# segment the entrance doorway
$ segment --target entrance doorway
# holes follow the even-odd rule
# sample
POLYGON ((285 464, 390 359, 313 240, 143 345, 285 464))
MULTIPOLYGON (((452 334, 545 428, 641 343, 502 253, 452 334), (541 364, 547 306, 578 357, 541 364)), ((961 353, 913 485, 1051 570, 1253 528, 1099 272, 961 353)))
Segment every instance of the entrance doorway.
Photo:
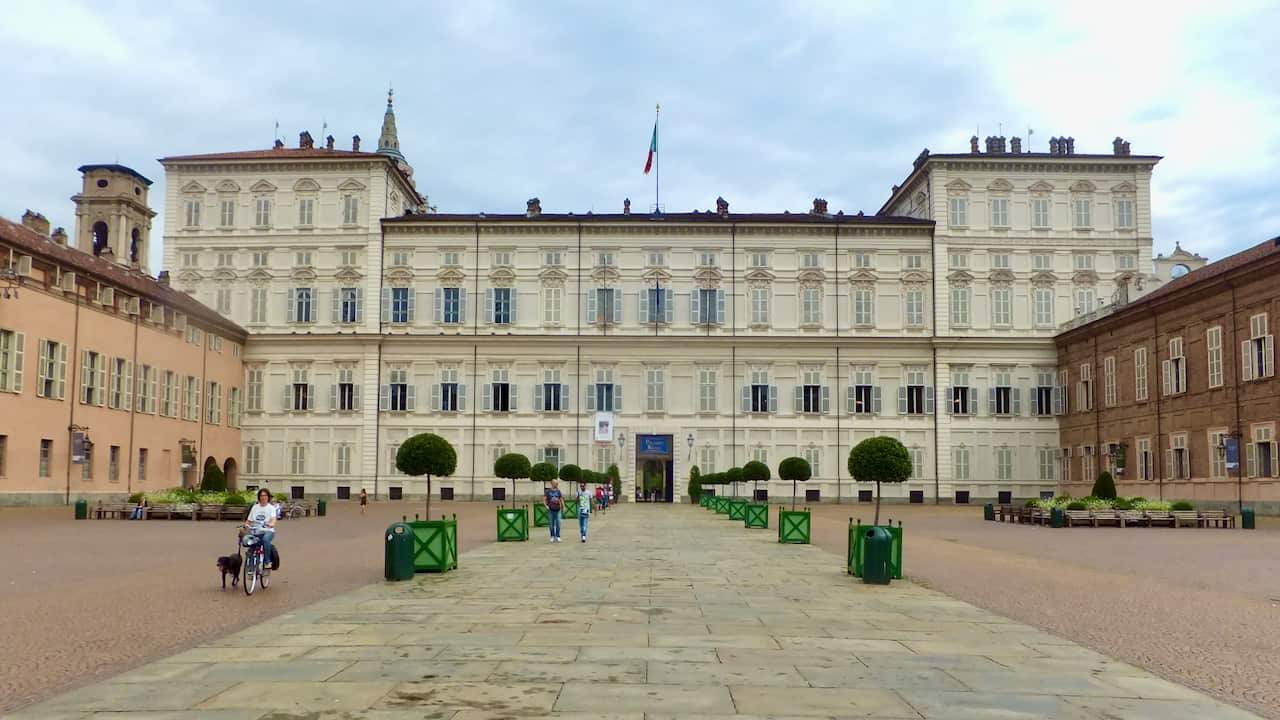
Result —
POLYGON ((636 439, 636 502, 674 502, 674 467, 672 449, 672 435, 638 435, 636 439))

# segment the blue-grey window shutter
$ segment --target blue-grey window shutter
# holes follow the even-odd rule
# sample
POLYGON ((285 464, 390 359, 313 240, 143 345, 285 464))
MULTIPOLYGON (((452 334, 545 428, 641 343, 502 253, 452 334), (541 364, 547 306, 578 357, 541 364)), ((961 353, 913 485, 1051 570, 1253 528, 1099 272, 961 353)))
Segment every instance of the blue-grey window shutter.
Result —
POLYGON ((877 415, 881 413, 881 388, 878 386, 872 386, 872 405, 871 412, 877 415))
POLYGON ((695 289, 690 293, 690 323, 697 326, 700 322, 699 308, 700 294, 701 290, 695 289))
POLYGON ((466 306, 467 302, 467 293, 465 288, 459 288, 459 324, 466 324, 467 314, 466 306))
POLYGON ((968 415, 978 415, 978 393, 977 388, 970 387, 968 390, 968 415))
POLYGON ((362 323, 364 319, 363 316, 363 288, 359 287, 355 289, 355 322, 362 323))
POLYGON ((931 415, 935 413, 935 404, 934 389, 932 385, 927 385, 924 390, 925 400, 925 413, 931 415))
POLYGON ((496 322, 494 296, 494 289, 490 288, 485 290, 485 297, 484 318, 485 322, 492 323, 496 322))
POLYGON ((613 384, 613 403, 612 412, 618 413, 622 412, 622 384, 613 384))
POLYGON ((392 288, 384 287, 381 293, 381 321, 388 324, 391 320, 392 300, 392 288))
POLYGON ((1016 416, 1021 415, 1021 411, 1020 388, 1011 388, 1012 401, 1011 399, 1011 413, 1016 416))
POLYGON ((585 390, 586 410, 595 412, 596 408, 596 384, 589 384, 585 386, 585 390))
POLYGON ((645 325, 651 321, 649 306, 650 289, 642 289, 639 294, 638 303, 638 322, 645 325))
POLYGON ((540 412, 544 410, 544 405, 543 396, 546 388, 546 384, 536 384, 533 386, 534 394, 534 410, 540 412))
POLYGON ((416 407, 416 384, 411 382, 406 385, 406 411, 410 412, 414 412, 416 407))
POLYGON ((855 386, 851 385, 846 388, 846 401, 848 414, 856 414, 857 410, 856 405, 856 391, 855 386))
POLYGON ((485 411, 491 411, 491 398, 492 394, 491 383, 484 383, 482 387, 482 409, 485 411))
POLYGON ((460 412, 466 410, 466 399, 467 393, 465 384, 459 383, 457 387, 457 410, 460 412))
POLYGON ((772 413, 777 412, 779 408, 778 395, 778 385, 769 385, 769 406, 768 411, 772 413))
POLYGON ((751 412, 752 408, 751 399, 752 401, 752 388, 749 384, 742 387, 742 396, 741 400, 742 404, 742 412, 746 413, 751 412))
MULTIPOLYGON (((433 321, 437 324, 443 323, 444 305, 444 292, 442 288, 436 288, 433 292, 434 296, 433 305, 433 321)), ((385 298, 383 302, 385 308, 386 304, 385 298)))
POLYGON ((562 384, 560 388, 561 396, 561 403, 560 410, 565 412, 569 411, 570 401, 570 387, 566 384, 562 384))
POLYGON ((612 319, 614 324, 621 324, 622 320, 622 291, 619 289, 613 289, 613 317, 612 319))
POLYGON ((430 411, 439 411, 441 408, 441 384, 437 382, 431 383, 430 411))
POLYGON ((416 309, 416 292, 411 286, 407 292, 408 297, 407 316, 407 322, 412 323, 415 321, 416 309))
POLYGON ((827 386, 822 386, 821 391, 821 412, 827 415, 830 411, 830 388, 827 386))
POLYGON ((722 326, 725 322, 725 306, 726 302, 725 297, 725 291, 719 288, 716 292, 716 323, 722 326))
POLYGON ((904 415, 908 413, 908 388, 904 385, 898 387, 898 415, 904 415))
POLYGON ((586 322, 589 324, 595 323, 597 319, 597 299, 598 291, 593 288, 586 291, 586 322))
POLYGON ((664 289, 662 292, 663 314, 663 322, 670 325, 673 321, 674 301, 674 292, 670 289, 664 289))

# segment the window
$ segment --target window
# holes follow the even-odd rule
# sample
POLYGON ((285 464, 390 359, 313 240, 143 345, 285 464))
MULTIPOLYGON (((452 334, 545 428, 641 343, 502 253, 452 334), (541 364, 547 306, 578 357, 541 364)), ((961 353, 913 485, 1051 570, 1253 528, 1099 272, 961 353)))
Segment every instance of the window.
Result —
POLYGON ((337 316, 334 320, 340 324, 356 324, 362 322, 362 288, 354 287, 347 287, 337 289, 337 316))
POLYGON ((1014 453, 1013 448, 1005 447, 1001 447, 995 449, 995 459, 997 480, 1006 482, 1013 479, 1014 453))
POLYGON ((954 367, 951 372, 950 409, 951 414, 960 415, 977 415, 977 389, 970 386, 970 369, 966 367, 954 367))
MULTIPOLYGON (((342 250, 340 253, 340 258, 339 267, 355 267, 359 265, 359 253, 355 250, 342 250)), ((394 264, 404 265, 408 265, 408 251, 398 251, 392 255, 402 256, 400 262, 394 264)))
POLYGON ((343 196, 343 225, 356 225, 359 221, 359 198, 355 195, 347 194, 343 196))
POLYGON ((306 288, 294 288, 291 294, 290 311, 288 321, 292 323, 314 323, 314 305, 313 300, 314 288, 304 287, 306 288))
POLYGON ((269 253, 266 251, 254 251, 251 255, 251 262, 253 267, 266 267, 269 263, 269 253))
POLYGON ((953 286, 951 289, 951 325, 963 327, 970 325, 970 305, 971 291, 969 287, 965 286, 953 286))
POLYGON ((443 412, 460 412, 465 410, 465 385, 459 382, 459 370, 455 368, 443 368, 439 374, 439 400, 438 404, 433 400, 433 409, 437 408, 443 412))
POLYGON ((673 290, 653 287, 642 290, 639 295, 639 318, 641 323, 648 324, 668 324, 672 322, 673 316, 673 290))
POLYGON ((824 413, 829 411, 829 389, 822 385, 821 372, 820 368, 803 368, 801 375, 801 384, 797 385, 795 395, 795 411, 799 413, 812 414, 824 413))
POLYGON ((1280 474, 1280 463, 1277 463, 1277 451, 1280 450, 1275 441, 1273 425, 1255 425, 1252 430, 1252 442, 1245 442, 1246 456, 1246 472, 1251 477, 1273 477, 1280 474))
POLYGON ((462 324, 465 320, 465 289, 451 287, 436 289, 435 294, 436 303, 435 322, 442 324, 462 324))
POLYGON ((108 478, 109 482, 118 482, 119 478, 119 466, 120 446, 112 445, 109 448, 109 453, 108 458, 109 462, 108 471, 108 478))
POLYGON ((1072 201, 1073 213, 1073 225, 1075 229, 1086 229, 1091 227, 1091 201, 1086 198, 1077 198, 1072 201))
POLYGON ((658 251, 650 251, 647 255, 647 267, 660 267, 665 266, 665 253, 658 251))
POLYGON ((180 254, 180 263, 183 268, 194 268, 199 266, 199 253, 190 251, 185 251, 180 254))
POLYGON ((1007 253, 990 253, 990 264, 992 269, 1011 269, 1011 256, 1007 253))
POLYGON ((1090 287, 1080 287, 1075 289, 1076 311, 1077 316, 1086 315, 1094 310, 1096 299, 1096 293, 1094 289, 1090 287))
POLYGON ((905 257, 904 268, 908 270, 919 270, 923 268, 923 256, 918 254, 910 254, 903 256, 905 257))
POLYGON ((562 266, 562 253, 558 250, 544 252, 544 260, 543 264, 548 267, 558 267, 562 266))
POLYGON ((237 428, 241 426, 241 390, 237 387, 232 387, 228 391, 227 426, 237 428))
POLYGON ((504 368, 496 368, 491 371, 491 383, 485 388, 487 396, 484 403, 484 409, 496 412, 514 412, 516 408, 516 398, 513 384, 509 382, 509 371, 504 368))
POLYGON ((563 454, 562 449, 558 447, 550 446, 551 447, 539 448, 539 451, 542 456, 541 462, 549 463, 559 469, 563 461, 563 454))
POLYGON ((536 387, 536 397, 535 410, 551 412, 568 411, 568 388, 561 381, 561 370, 557 368, 544 368, 543 373, 543 382, 540 387, 536 387))
POLYGON ((1061 449, 1061 458, 1062 482, 1067 483, 1071 482, 1072 469, 1071 462, 1071 455, 1072 451, 1070 447, 1065 447, 1061 449))
POLYGON ((1073 255, 1073 266, 1076 271, 1088 271, 1093 270, 1095 266, 1094 259, 1094 255, 1085 253, 1077 253, 1073 255))
POLYGON ((81 474, 82 479, 87 481, 92 479, 93 475, 93 445, 86 443, 83 448, 83 456, 81 474))
POLYGON ((543 288, 542 300, 543 302, 543 323, 549 325, 559 325, 562 321, 563 296, 564 292, 562 287, 558 286, 547 286, 543 288))
POLYGON ((1170 479, 1177 480, 1183 480, 1190 479, 1190 473, 1189 450, 1187 446, 1187 435, 1183 433, 1169 435, 1169 446, 1167 450, 1167 469, 1170 479))
POLYGON ((855 288, 853 298, 853 320, 855 325, 874 326, 874 291, 870 288, 855 288))
POLYGON ((37 388, 37 396, 52 399, 61 400, 65 398, 65 390, 67 346, 61 343, 42 339, 40 343, 39 374, 37 388))
POLYGON ((595 461, 595 469, 599 472, 607 472, 608 468, 613 464, 613 446, 606 444, 596 446, 594 455, 595 461))
POLYGON ((822 318, 821 292, 819 288, 809 287, 801 289, 801 304, 802 302, 801 324, 807 326, 821 326, 822 318))
POLYGON ((952 197, 948 199, 950 212, 949 223, 951 227, 964 227, 968 224, 967 220, 968 202, 967 197, 952 197))
POLYGON ((966 447, 956 447, 952 449, 952 470, 953 480, 960 481, 968 481, 970 478, 970 450, 966 447))
POLYGON ((353 367, 347 366, 337 367, 335 385, 333 386, 330 407, 334 410, 340 412, 351 412, 356 410, 358 405, 358 387, 355 381, 355 371, 353 367))
POLYGON ((253 287, 250 291, 250 322, 260 324, 267 322, 268 289, 265 287, 253 287))
POLYGON ((81 383, 81 403, 102 406, 105 402, 106 372, 106 358, 94 351, 84 350, 82 354, 81 383))
POLYGON ((448 267, 456 267, 461 266, 460 255, 459 251, 443 251, 442 256, 441 265, 448 267))
POLYGON ((306 475, 307 446, 299 444, 290 445, 290 474, 295 475, 306 475))
POLYGON ((1008 210, 1009 202, 1008 198, 991 198, 991 226, 998 228, 1007 228, 1009 225, 1009 215, 1008 210))
POLYGON ((342 443, 335 446, 335 457, 334 470, 336 475, 351 475, 351 464, 352 446, 348 444, 342 443))
POLYGON ((1054 382, 1054 371, 1041 369, 1036 372, 1037 381, 1035 391, 1033 414, 1037 416, 1048 416, 1054 414, 1053 405, 1055 391, 1054 382))
POLYGON ((215 310, 221 314, 226 315, 231 314, 232 291, 230 287, 217 287, 215 294, 215 310))
POLYGON ((769 384, 768 371, 763 369, 753 369, 750 374, 750 383, 744 390, 743 412, 760 413, 769 413, 773 409, 776 398, 776 390, 769 384))
POLYGON ((1137 265, 1137 255, 1129 253, 1120 253, 1115 256, 1117 270, 1124 271, 1132 271, 1136 269, 1137 265))
MULTIPOLYGON (((246 411, 258 412, 262 410, 263 384, 263 370, 260 368, 249 368, 246 372, 246 411)), ((166 373, 166 375, 171 375, 171 373, 166 373)))
POLYGON ((753 268, 765 268, 769 266, 769 253, 762 251, 753 251, 750 255, 749 265, 753 268))
POLYGON ((1118 397, 1115 374, 1116 365, 1114 356, 1109 356, 1104 359, 1104 405, 1111 408, 1117 404, 1118 397))
POLYGON ((718 264, 718 255, 714 252, 701 252, 699 255, 699 267, 716 267, 718 264))
POLYGON ((614 256, 613 252, 605 251, 596 253, 596 266, 603 268, 612 267, 614 264, 614 256))
POLYGON ((992 368, 992 386, 990 390, 989 405, 989 412, 993 415, 1004 416, 1020 414, 1020 394, 1018 388, 1013 387, 1012 378, 1013 372, 1011 368, 992 368))
POLYGON ((236 202, 232 199, 224 199, 220 201, 220 218, 219 226, 223 228, 229 228, 235 226, 235 212, 236 202))
POLYGON ((1054 290, 1049 287, 1035 287, 1033 291, 1034 313, 1036 327, 1052 327, 1054 323, 1054 290))
POLYGON ((650 368, 646 369, 646 412, 661 412, 665 410, 665 370, 661 368, 650 368))
POLYGON ((188 199, 185 203, 185 218, 184 227, 193 229, 200 227, 201 204, 201 200, 188 199))
POLYGON ((244 455, 245 473, 248 475, 256 475, 261 473, 261 446, 256 444, 249 444, 244 446, 244 455))
POLYGON ((135 405, 136 412, 154 414, 156 410, 156 403, 157 371, 148 365, 139 365, 136 382, 135 405))
POLYGON ((298 412, 311 410, 315 402, 313 386, 308 381, 308 370, 304 368, 293 368, 292 373, 292 382, 285 389, 285 409, 298 412))
POLYGON ((707 445, 700 448, 698 456, 700 473, 705 474, 715 473, 716 464, 716 449, 711 446, 707 445))
POLYGON ((871 253, 863 252, 853 252, 852 255, 853 266, 857 269, 869 269, 873 268, 872 255, 871 253))
POLYGON ((271 226, 272 216, 272 200, 269 198, 255 198, 255 227, 260 228, 267 228, 271 226))
POLYGON ((1134 350, 1134 371, 1135 393, 1135 401, 1147 401, 1148 395, 1147 349, 1143 347, 1139 347, 1134 350))
POLYGON ((1224 479, 1227 477, 1225 453, 1218 450, 1219 446, 1224 444, 1227 434, 1225 430, 1218 430, 1208 432, 1208 446, 1210 461, 1210 477, 1213 479, 1224 479))
POLYGON ((1082 475, 1084 479, 1089 480, 1095 479, 1097 475, 1095 465, 1094 448, 1091 446, 1083 446, 1081 449, 1081 459, 1082 475))
POLYGON ((621 385, 613 384, 613 370, 609 368, 597 368, 595 375, 596 382, 587 388, 587 411, 621 412, 621 385))
POLYGON ((298 225, 304 227, 311 227, 314 223, 314 198, 298 198, 298 225))
POLYGON ((199 377, 191 376, 185 376, 183 380, 183 419, 190 421, 198 421, 200 418, 200 397, 201 383, 199 377))
POLYGON ((1173 395, 1182 393, 1187 389, 1186 378, 1186 364, 1183 352, 1183 342, 1181 337, 1171 338, 1168 344, 1169 359, 1162 361, 1162 395, 1173 395))
POLYGON ((1038 449, 1038 477, 1041 482, 1051 482, 1055 481, 1057 458, 1057 452, 1055 448, 1046 447, 1038 449))
POLYGON ((393 412, 411 412, 414 408, 414 401, 415 387, 409 381, 409 372, 406 367, 390 368, 388 373, 387 402, 383 404, 384 409, 393 412))
POLYGON ((858 415, 878 414, 880 410, 880 388, 873 385, 875 370, 874 366, 858 366, 853 369, 851 383, 848 389, 848 413, 858 415))
POLYGON ((965 269, 969 268, 970 262, 968 253, 963 251, 950 252, 948 257, 949 261, 949 268, 954 270, 957 269, 965 269))
POLYGON ((1007 287, 995 287, 991 289, 991 302, 992 324, 996 326, 1007 326, 1011 325, 1011 290, 1007 287))
POLYGON ((1115 199, 1115 224, 1117 229, 1131 229, 1135 227, 1134 220, 1134 199, 1125 197, 1119 197, 1115 199))
POLYGON ((812 252, 802 252, 800 255, 800 266, 803 268, 816 268, 821 267, 821 257, 820 253, 812 252))
POLYGON ((1087 363, 1080 366, 1079 375, 1079 380, 1077 384, 1077 404, 1080 412, 1086 412, 1093 409, 1092 365, 1087 363))
POLYGON ((1141 438, 1136 441, 1139 478, 1147 482, 1153 478, 1153 472, 1151 452, 1151 442, 1149 438, 1141 438))
POLYGON ((766 448, 758 445, 752 451, 752 460, 763 464, 768 465, 768 452, 766 448))
POLYGON ((221 384, 211 381, 207 383, 206 406, 206 423, 214 425, 221 423, 221 384))
POLYGON ((159 398, 160 404, 159 415, 167 417, 177 417, 180 409, 179 398, 180 389, 178 376, 173 371, 163 371, 162 376, 161 390, 159 398))
POLYGON ((388 287, 390 304, 388 321, 395 324, 406 324, 413 321, 414 301, 414 295, 412 288, 404 287, 388 287))
POLYGON ((770 289, 767 286, 763 287, 751 287, 751 324, 758 326, 767 326, 770 321, 770 313, 769 309, 770 301, 770 289))
POLYGON ((698 368, 698 411, 704 413, 712 413, 717 411, 718 371, 714 368, 698 368))
POLYGON ((512 259, 513 255, 512 251, 508 250, 498 250, 493 253, 492 266, 495 267, 512 267, 513 263, 512 259))
POLYGON ((725 300, 724 291, 716 289, 698 289, 690 292, 691 323, 695 325, 702 326, 724 324, 725 300))
POLYGON ((909 447, 907 448, 911 461, 911 473, 908 479, 921 479, 925 477, 927 473, 927 467, 925 463, 925 454, 923 448, 917 447, 909 447))
POLYGON ((924 326, 924 291, 920 289, 907 289, 904 295, 905 311, 905 324, 908 326, 924 326))
POLYGON ((1250 316, 1250 338, 1241 343, 1242 370, 1242 380, 1246 382, 1274 376, 1274 336, 1268 333, 1268 314, 1262 313, 1250 316))
POLYGON ((1052 271, 1053 267, 1052 256, 1048 254, 1040 253, 1032 254, 1032 269, 1035 271, 1042 271, 1047 272, 1052 271))
POLYGON ((313 263, 313 253, 310 251, 297 251, 295 254, 294 266, 298 268, 305 268, 312 267, 313 263))
POLYGON ((216 267, 234 267, 234 254, 230 252, 220 252, 216 254, 216 267))
POLYGON ((1207 329, 1206 334, 1206 342, 1208 365, 1208 383, 1211 388, 1221 387, 1223 383, 1222 326, 1215 326, 1207 329))
MULTIPOLYGON (((587 292, 587 323, 592 324, 598 323, 606 325, 621 324, 622 306, 621 290, 616 288, 596 288, 587 292)), ((642 297, 646 297, 642 292, 642 297)))
POLYGON ((926 367, 913 366, 905 368, 904 377, 905 382, 899 389, 899 414, 915 415, 920 414, 932 414, 934 402, 932 385, 926 385, 926 367))
POLYGON ((1043 197, 1033 197, 1031 200, 1031 224, 1033 228, 1040 229, 1046 229, 1050 227, 1050 199, 1043 197))

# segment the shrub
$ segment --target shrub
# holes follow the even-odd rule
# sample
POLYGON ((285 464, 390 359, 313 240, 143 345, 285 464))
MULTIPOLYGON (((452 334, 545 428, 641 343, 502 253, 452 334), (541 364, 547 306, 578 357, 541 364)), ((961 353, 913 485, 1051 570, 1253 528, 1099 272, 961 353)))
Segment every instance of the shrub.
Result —
POLYGON ((557 478, 557 468, 553 464, 544 462, 533 465, 530 469, 529 477, 532 481, 546 484, 557 478))
POLYGON ((132 504, 136 504, 142 501, 144 497, 144 493, 139 492, 128 495, 128 502, 132 504))
POLYGON ((1104 471, 1098 475, 1093 487, 1091 495, 1095 497, 1103 499, 1114 500, 1117 496, 1115 484, 1112 475, 1108 472, 1104 471))
POLYGON ((228 493, 221 504, 235 506, 244 506, 249 504, 248 499, 243 493, 228 493))
POLYGON ((204 492, 221 492, 226 490, 226 479, 221 469, 216 464, 206 466, 200 486, 200 490, 204 492))
POLYGON ((578 466, 574 464, 566 464, 559 469, 559 478, 566 483, 576 485, 580 480, 582 476, 582 469, 578 466))
POLYGON ((512 502, 514 507, 516 491, 515 484, 517 480, 530 478, 531 466, 527 456, 517 453, 508 453, 499 457, 494 464, 494 474, 500 478, 512 480, 512 502))
POLYGON ((276 493, 272 496, 273 501, 277 503, 286 503, 290 501, 290 497, 286 494, 282 492, 276 493))
POLYGON ((793 481, 793 494, 792 511, 795 507, 796 489, 796 482, 807 482, 812 474, 812 469, 808 461, 801 457, 790 457, 785 459, 779 464, 778 471, 780 479, 793 481))
POLYGON ((1066 507, 1067 510, 1087 510, 1088 508, 1087 504, 1081 500, 1075 500, 1068 503, 1066 507))
POLYGON ((688 490, 691 501, 696 503, 699 499, 701 494, 701 475, 698 466, 694 465, 690 469, 688 485, 688 490))
POLYGON ((398 449, 395 460, 396 469, 405 474, 414 477, 427 476, 426 519, 430 520, 431 479, 432 475, 444 477, 450 476, 456 471, 457 459, 456 452, 452 445, 442 437, 431 433, 422 433, 408 438, 398 449))
POLYGON ((912 466, 910 455, 905 447, 896 439, 886 436, 877 436, 862 441, 851 450, 847 464, 847 469, 856 482, 875 482, 877 488, 875 517, 873 524, 877 525, 880 512, 880 483, 901 483, 906 481, 911 474, 912 466))
POLYGON ((1052 501, 1056 504, 1065 504, 1071 502, 1073 498, 1070 494, 1065 494, 1057 496, 1052 501))
POLYGON ((737 486, 744 481, 744 477, 742 468, 738 467, 728 469, 724 474, 725 482, 733 486, 733 497, 737 497, 737 486))
POLYGON ((1167 512, 1171 510, 1171 503, 1166 501, 1139 499, 1134 499, 1132 502, 1133 509, 1142 511, 1163 512, 1167 512))
POLYGON ((1176 501, 1169 507, 1173 511, 1194 511, 1195 509, 1194 505, 1187 501, 1176 501))
POLYGON ((1115 510, 1133 510, 1133 501, 1128 498, 1118 498, 1112 503, 1115 510))
POLYGON ((621 501, 622 490, 619 467, 615 464, 611 464, 606 470, 606 474, 609 478, 614 492, 615 500, 621 501))

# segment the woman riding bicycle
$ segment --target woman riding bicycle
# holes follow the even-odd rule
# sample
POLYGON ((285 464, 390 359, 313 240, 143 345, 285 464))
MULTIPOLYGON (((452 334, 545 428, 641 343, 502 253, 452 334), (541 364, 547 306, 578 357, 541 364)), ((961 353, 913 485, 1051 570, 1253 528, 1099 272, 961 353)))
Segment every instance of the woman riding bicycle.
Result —
POLYGON ((256 535, 260 536, 264 554, 264 564, 270 563, 272 555, 272 543, 275 533, 277 514, 275 507, 271 505, 271 494, 268 489, 262 488, 257 492, 257 504, 250 507, 244 527, 249 529, 256 535))

